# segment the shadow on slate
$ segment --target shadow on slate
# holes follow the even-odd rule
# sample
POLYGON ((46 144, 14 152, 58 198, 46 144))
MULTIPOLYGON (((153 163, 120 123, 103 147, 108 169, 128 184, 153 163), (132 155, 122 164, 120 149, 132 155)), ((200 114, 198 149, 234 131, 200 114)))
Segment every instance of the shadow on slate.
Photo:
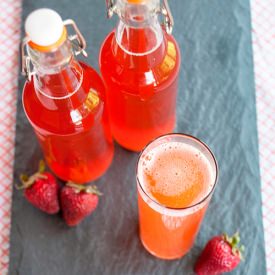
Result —
MULTIPOLYGON (((203 246, 210 237, 225 231, 231 234, 239 229, 246 247, 245 260, 232 274, 257 275, 266 275, 262 220, 255 103, 251 41, 250 9, 248 0, 227 1, 223 0, 171 0, 170 4, 175 20, 174 35, 179 43, 182 51, 182 64, 179 89, 177 131, 195 135, 205 141, 213 150, 218 160, 220 168, 220 176, 218 185, 194 247, 188 255, 180 260, 170 261, 163 261, 153 258, 142 248, 138 236, 135 170, 137 154, 128 152, 117 146, 112 166, 104 176, 96 182, 104 194, 96 212, 77 227, 69 229, 58 215, 53 216, 45 215, 26 202, 21 192, 14 190, 12 209, 11 245, 9 275, 35 275, 138 274, 142 275, 193 274, 192 267, 203 246)), ((68 1, 24 0, 23 5, 23 22, 31 10, 42 7, 49 7, 58 11, 64 19, 71 18, 75 20, 87 40, 89 57, 88 62, 96 68, 100 46, 104 38, 115 25, 115 19, 109 20, 105 19, 105 4, 103 0, 94 0, 68 1)), ((23 112, 21 101, 21 95, 24 79, 20 77, 18 100, 15 171, 15 182, 22 172, 35 172, 38 161, 42 156, 38 144, 23 112)))

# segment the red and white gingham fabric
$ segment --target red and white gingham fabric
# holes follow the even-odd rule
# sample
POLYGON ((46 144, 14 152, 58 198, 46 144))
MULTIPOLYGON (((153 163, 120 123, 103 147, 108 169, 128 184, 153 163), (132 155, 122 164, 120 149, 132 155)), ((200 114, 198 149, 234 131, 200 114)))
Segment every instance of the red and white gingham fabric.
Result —
POLYGON ((263 218, 265 235, 267 268, 268 274, 275 274, 275 0, 251 0, 252 14, 252 28, 253 46, 254 64, 256 91, 257 111, 258 134, 259 140, 260 166, 262 186, 263 218))
POLYGON ((18 48, 20 36, 21 2, 20 0, 0 0, 0 91, 1 95, 0 106, 0 275, 8 274, 9 246, 10 216, 11 202, 14 149, 15 124, 16 106, 17 83, 18 65, 18 48))
MULTIPOLYGON (((275 15, 275 0, 251 0, 252 18, 252 27, 255 77, 257 106, 260 159, 260 164, 262 184, 263 212, 265 235, 267 266, 268 274, 271 275, 275 274, 275 163, 275 15)), ((10 218, 11 201, 14 148, 15 124, 18 62, 18 50, 20 35, 21 0, 0 0, 0 91, 1 95, 0 106, 0 275, 8 274, 9 244, 10 218)))

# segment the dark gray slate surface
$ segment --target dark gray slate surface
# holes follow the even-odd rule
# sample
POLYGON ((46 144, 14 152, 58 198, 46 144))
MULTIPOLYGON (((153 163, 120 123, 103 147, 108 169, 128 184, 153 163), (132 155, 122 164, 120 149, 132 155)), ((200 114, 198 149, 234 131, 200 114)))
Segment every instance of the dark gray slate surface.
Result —
MULTIPOLYGON (((137 159, 137 154, 128 152, 117 146, 113 163, 107 174, 96 182, 104 194, 101 200, 97 211, 77 228, 69 229, 58 216, 48 216, 40 212, 27 203, 20 192, 14 189, 12 214, 10 274, 26 275, 127 274, 183 274, 187 275, 192 274, 192 266, 203 245, 213 235, 225 231, 232 233, 239 228, 246 246, 246 261, 235 271, 230 274, 261 275, 266 274, 262 222, 255 103, 250 27, 249 0, 170 0, 171 6, 175 19, 174 35, 180 44, 182 52, 182 65, 178 106, 178 120, 177 131, 196 135, 210 145, 217 157, 220 167, 220 180, 199 235, 195 246, 187 256, 180 260, 168 262, 155 259, 142 248, 137 235, 137 209, 134 167, 137 159)), ((104 0, 92 0, 68 1, 24 0, 23 5, 23 20, 32 9, 43 7, 51 7, 60 12, 64 19, 74 18, 87 39, 90 64, 97 68, 98 51, 102 41, 115 24, 114 20, 109 21, 105 19, 104 0)), ((23 82, 21 77, 20 84, 17 120, 15 179, 24 171, 30 173, 34 171, 41 154, 33 133, 23 113, 20 99, 23 82)))

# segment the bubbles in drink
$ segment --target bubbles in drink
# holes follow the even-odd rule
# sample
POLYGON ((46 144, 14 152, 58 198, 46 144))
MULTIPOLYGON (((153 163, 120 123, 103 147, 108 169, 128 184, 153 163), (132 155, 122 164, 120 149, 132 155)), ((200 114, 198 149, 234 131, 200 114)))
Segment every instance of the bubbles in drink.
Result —
POLYGON ((185 144, 178 142, 167 142, 152 149, 144 158, 144 167, 140 173, 143 173, 139 177, 142 181, 143 188, 156 200, 160 203, 168 207, 181 208, 189 206, 199 202, 203 198, 211 191, 213 179, 209 162, 205 156, 199 152, 199 150, 190 145, 185 144))

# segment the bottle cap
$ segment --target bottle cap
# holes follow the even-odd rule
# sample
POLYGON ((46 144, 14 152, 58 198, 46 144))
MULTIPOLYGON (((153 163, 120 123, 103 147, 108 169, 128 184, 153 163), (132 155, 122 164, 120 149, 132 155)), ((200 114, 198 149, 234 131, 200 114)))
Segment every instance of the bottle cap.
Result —
POLYGON ((43 9, 38 9, 29 14, 26 20, 25 25, 25 31, 28 38, 30 39, 29 44, 31 47, 40 51, 44 51, 46 52, 51 50, 55 48, 65 41, 66 37, 66 30, 63 23, 62 19, 58 13, 53 10, 45 8, 41 8, 43 9))

